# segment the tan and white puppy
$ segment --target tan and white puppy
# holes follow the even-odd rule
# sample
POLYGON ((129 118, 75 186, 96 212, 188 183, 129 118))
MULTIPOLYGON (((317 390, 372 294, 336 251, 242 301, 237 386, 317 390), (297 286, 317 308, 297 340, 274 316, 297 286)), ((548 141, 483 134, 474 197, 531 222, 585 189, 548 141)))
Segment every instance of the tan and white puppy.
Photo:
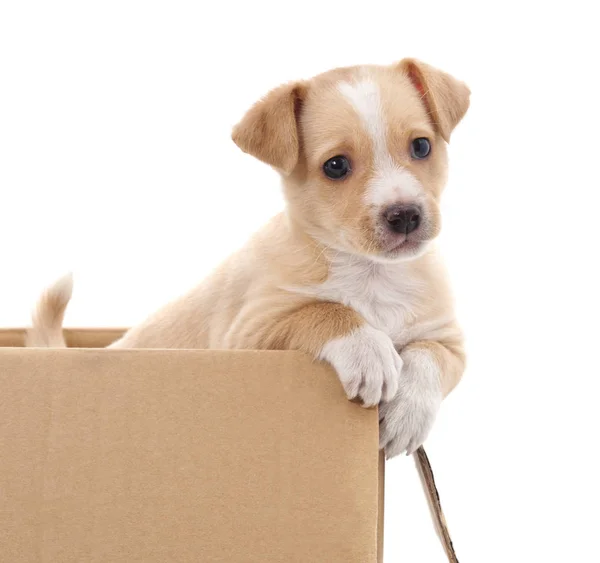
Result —
MULTIPOLYGON (((117 348, 298 349, 333 365, 349 398, 359 398, 367 407, 380 404, 381 444, 388 456, 414 452, 427 437, 444 396, 457 385, 464 368, 463 346, 442 264, 431 243, 440 231, 439 203, 447 172, 446 142, 469 106, 469 88, 447 74, 409 58, 390 66, 361 66, 331 70, 310 80, 280 86, 252 107, 233 131, 233 141, 244 151, 273 167, 281 174, 287 207, 191 292, 163 308, 111 346, 117 348)), ((55 342, 60 339, 63 298, 41 300, 29 342, 55 342)))

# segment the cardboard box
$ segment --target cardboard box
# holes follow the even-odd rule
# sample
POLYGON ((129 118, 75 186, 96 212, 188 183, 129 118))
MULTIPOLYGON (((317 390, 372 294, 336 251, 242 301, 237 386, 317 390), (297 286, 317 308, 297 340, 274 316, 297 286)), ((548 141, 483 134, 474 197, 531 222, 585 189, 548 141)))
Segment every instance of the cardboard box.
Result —
POLYGON ((97 350, 118 337, 122 331, 97 330, 67 331, 68 343, 85 349, 22 349, 23 330, 0 331, 0 561, 8 563, 159 563, 179 562, 210 563, 372 563, 382 560, 383 464, 378 449, 378 417, 375 409, 366 410, 346 400, 334 371, 296 352, 169 350, 97 350))

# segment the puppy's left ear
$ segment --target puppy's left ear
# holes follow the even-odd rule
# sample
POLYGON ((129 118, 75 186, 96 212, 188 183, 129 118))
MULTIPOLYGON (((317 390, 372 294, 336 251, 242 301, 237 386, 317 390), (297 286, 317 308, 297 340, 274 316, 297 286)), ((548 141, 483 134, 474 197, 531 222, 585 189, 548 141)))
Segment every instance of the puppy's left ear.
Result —
POLYGON ((293 171, 299 159, 300 143, 297 120, 300 107, 306 93, 306 87, 304 83, 298 82, 281 86, 271 91, 248 111, 239 124, 234 127, 232 134, 232 139, 241 150, 272 166, 287 176, 293 171))
POLYGON ((464 116, 470 104, 470 89, 463 83, 450 75, 431 66, 414 59, 403 59, 399 64, 400 70, 407 75, 419 93, 427 109, 433 124, 446 142, 449 142, 451 133, 464 116))

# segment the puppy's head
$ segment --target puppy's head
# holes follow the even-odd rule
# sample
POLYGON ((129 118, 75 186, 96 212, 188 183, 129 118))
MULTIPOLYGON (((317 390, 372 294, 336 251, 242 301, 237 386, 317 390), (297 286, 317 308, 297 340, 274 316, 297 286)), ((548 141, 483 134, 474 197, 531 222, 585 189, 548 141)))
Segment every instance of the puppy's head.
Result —
POLYGON ((283 175, 289 215, 312 236, 332 248, 385 261, 401 260, 419 255, 440 230, 439 198, 446 180, 447 162, 446 145, 454 128, 463 117, 469 105, 469 89, 451 76, 416 60, 406 59, 392 66, 364 66, 332 70, 307 81, 284 85, 274 90, 252 107, 233 131, 233 139, 241 149, 277 169, 283 175))

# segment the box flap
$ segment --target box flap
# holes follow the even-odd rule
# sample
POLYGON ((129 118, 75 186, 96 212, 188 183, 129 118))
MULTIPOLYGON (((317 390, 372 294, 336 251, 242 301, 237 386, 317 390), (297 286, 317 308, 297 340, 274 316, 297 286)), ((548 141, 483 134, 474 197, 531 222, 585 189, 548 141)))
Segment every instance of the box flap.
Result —
POLYGON ((289 563, 367 563, 381 561, 383 476, 378 449, 378 418, 375 410, 366 410, 347 401, 333 371, 296 352, 124 350, 56 350, 0 348, 0 554, 10 563, 35 562, 161 563, 166 561, 216 563, 284 562, 289 563))
MULTIPOLYGON (((84 329, 64 329, 64 334, 66 342, 69 347, 88 348, 104 348, 121 337, 124 333, 125 329, 116 328, 114 329, 102 329, 86 328, 84 329)), ((24 346, 26 329, 0 329, 0 347, 20 347, 24 346)))

